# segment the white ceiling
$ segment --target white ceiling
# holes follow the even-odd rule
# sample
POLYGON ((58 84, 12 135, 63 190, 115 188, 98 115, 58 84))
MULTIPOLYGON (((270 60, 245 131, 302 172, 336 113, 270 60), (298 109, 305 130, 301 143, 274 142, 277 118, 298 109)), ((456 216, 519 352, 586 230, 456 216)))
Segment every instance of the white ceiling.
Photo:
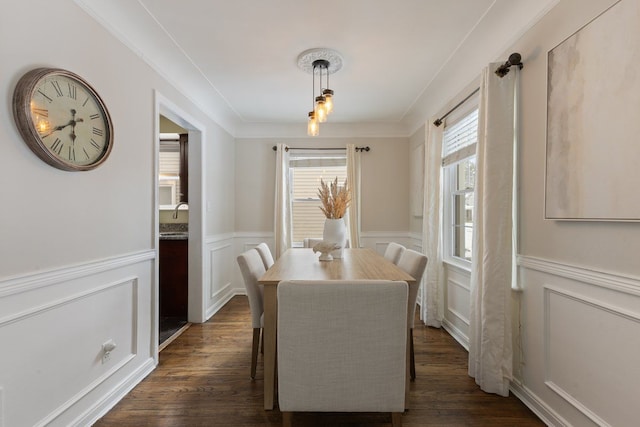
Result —
POLYGON ((337 50, 343 56, 343 68, 331 76, 331 87, 335 92, 335 109, 326 125, 342 126, 374 124, 390 133, 409 135, 426 118, 419 115, 430 86, 442 72, 455 65, 456 55, 465 51, 484 52, 484 59, 501 60, 497 56, 557 0, 333 0, 318 1, 296 0, 76 0, 76 2, 149 63, 210 116, 235 136, 249 134, 251 129, 262 129, 262 135, 269 133, 268 129, 294 127, 304 135, 308 110, 312 109, 312 76, 297 68, 297 56, 307 49, 321 47, 337 50))

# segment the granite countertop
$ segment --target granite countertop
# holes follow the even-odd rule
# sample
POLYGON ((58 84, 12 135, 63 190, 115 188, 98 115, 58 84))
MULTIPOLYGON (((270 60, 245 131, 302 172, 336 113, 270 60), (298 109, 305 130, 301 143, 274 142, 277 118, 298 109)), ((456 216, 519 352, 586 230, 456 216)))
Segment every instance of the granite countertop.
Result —
POLYGON ((161 223, 159 226, 160 240, 188 240, 188 223, 161 223))
POLYGON ((188 232, 161 232, 159 238, 161 240, 188 240, 188 232))

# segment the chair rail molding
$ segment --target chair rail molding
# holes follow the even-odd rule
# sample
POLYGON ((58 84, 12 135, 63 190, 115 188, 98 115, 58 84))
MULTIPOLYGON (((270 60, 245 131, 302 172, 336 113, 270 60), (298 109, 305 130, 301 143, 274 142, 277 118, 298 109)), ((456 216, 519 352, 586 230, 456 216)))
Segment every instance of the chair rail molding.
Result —
POLYGON ((219 242, 227 240, 231 240, 235 237, 238 236, 234 233, 221 233, 223 234, 219 234, 211 235, 207 236, 205 240, 205 244, 208 245, 219 242))
POLYGON ((135 264, 155 259, 156 255, 156 250, 147 250, 129 254, 68 266, 53 269, 46 271, 8 278, 0 281, 0 298, 68 281, 135 264))
POLYGON ((521 267, 585 283, 604 288, 637 296, 640 296, 640 278, 608 272, 598 271, 584 267, 533 257, 519 255, 518 258, 518 263, 521 267))

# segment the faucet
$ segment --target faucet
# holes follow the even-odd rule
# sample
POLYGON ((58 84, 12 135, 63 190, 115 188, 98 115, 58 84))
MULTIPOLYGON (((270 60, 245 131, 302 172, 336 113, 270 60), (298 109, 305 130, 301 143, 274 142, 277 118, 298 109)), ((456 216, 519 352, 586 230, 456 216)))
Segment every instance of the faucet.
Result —
POLYGON ((181 205, 186 205, 188 206, 187 202, 181 202, 177 204, 174 210, 173 217, 173 219, 177 219, 178 217, 178 210, 181 205))

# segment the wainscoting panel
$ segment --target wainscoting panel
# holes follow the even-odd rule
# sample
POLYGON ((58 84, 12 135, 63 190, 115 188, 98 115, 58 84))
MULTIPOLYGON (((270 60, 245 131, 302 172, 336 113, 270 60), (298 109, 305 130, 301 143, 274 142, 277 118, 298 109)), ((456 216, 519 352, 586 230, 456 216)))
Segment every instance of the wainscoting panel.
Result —
POLYGON ((236 294, 233 285, 233 274, 235 263, 233 239, 229 238, 222 240, 217 240, 213 242, 208 242, 207 249, 209 256, 207 257, 208 269, 207 281, 208 285, 206 318, 210 318, 214 314, 236 294))
POLYGON ((453 265, 445 264, 445 274, 446 278, 445 285, 445 303, 444 307, 445 311, 444 315, 443 324, 446 330, 463 346, 468 350, 469 340, 468 336, 469 332, 470 289, 470 273, 453 265))
POLYGON ((109 407, 127 392, 118 387, 125 381, 135 384, 152 368, 151 277, 155 252, 154 251, 59 269, 0 282, 0 288, 4 291, 0 297, 0 387, 3 391, 0 400, 0 419, 8 426, 64 426, 76 424, 75 420, 86 417, 93 419, 99 407, 109 407), (117 346, 106 357, 102 346, 110 340, 117 346), (145 366, 142 376, 133 378, 131 373, 138 372, 145 366))
POLYGON ((545 362, 546 368, 545 379, 548 386, 598 425, 607 426, 627 425, 637 417, 638 395, 627 391, 636 389, 640 383, 640 371, 638 363, 640 352, 640 340, 628 338, 640 335, 640 314, 626 311, 612 305, 552 286, 545 286, 545 362))
POLYGON ((518 396, 549 425, 598 426, 637 426, 638 412, 637 390, 640 383, 640 365, 637 358, 640 353, 640 279, 532 257, 519 257, 522 288, 520 320, 521 326, 521 337, 514 349, 517 362, 515 368, 518 396))

